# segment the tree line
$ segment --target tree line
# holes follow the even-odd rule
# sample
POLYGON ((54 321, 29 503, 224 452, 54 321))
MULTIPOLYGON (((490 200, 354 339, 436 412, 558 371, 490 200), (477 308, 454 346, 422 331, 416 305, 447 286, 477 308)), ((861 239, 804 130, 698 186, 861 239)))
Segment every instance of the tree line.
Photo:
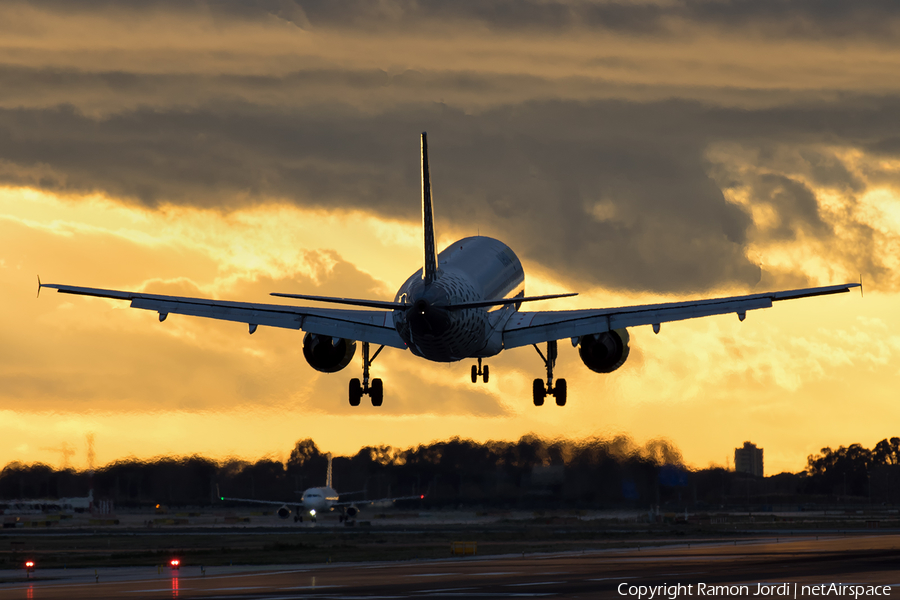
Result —
MULTIPOLYGON (((693 471, 686 468, 679 450, 667 440, 655 440, 640 446, 624 435, 610 439, 550 440, 528 435, 514 442, 494 441, 483 443, 458 438, 402 449, 385 446, 366 446, 353 455, 333 457, 333 486, 349 500, 425 495, 425 499, 407 505, 426 508, 468 506, 519 508, 683 507, 715 507, 748 503, 786 503, 835 500, 876 501, 900 501, 891 497, 900 463, 900 438, 885 439, 869 451, 857 443, 809 457, 806 471, 760 478, 715 467, 693 471), (882 466, 887 477, 875 477, 882 466)), ((95 499, 111 500, 118 506, 222 506, 219 496, 296 502, 305 488, 325 485, 328 458, 310 438, 296 442, 286 463, 266 458, 255 462, 240 460, 215 461, 201 456, 157 458, 149 461, 119 460, 91 473, 70 469, 58 470, 43 464, 10 463, 0 473, 0 500, 85 496, 92 487, 95 499)))

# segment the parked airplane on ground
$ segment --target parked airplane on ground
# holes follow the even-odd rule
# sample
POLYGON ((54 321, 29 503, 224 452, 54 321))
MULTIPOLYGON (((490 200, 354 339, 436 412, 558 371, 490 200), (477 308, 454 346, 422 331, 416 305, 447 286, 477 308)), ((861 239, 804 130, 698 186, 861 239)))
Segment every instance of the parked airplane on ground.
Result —
POLYGON ((392 503, 397 500, 404 500, 423 499, 425 495, 367 500, 341 502, 337 491, 333 488, 332 477, 332 457, 328 453, 328 466, 325 486, 310 488, 303 492, 300 502, 259 500, 242 498, 232 498, 221 496, 219 500, 274 505, 280 505, 276 513, 280 518, 285 519, 289 518, 292 512, 290 506, 295 506, 295 513, 294 520, 302 522, 306 513, 315 522, 318 515, 324 514, 336 510, 340 512, 339 521, 354 519, 359 512, 361 506, 386 503, 392 503))
POLYGON ((0 505, 7 507, 1 511, 4 514, 10 514, 24 511, 43 512, 54 512, 58 511, 67 512, 92 512, 94 508, 93 488, 91 489, 86 497, 65 497, 54 499, 19 499, 4 501, 0 501, 0 505))
POLYGON ((722 298, 625 307, 560 311, 520 311, 522 303, 576 295, 572 293, 525 297, 523 266, 510 248, 498 240, 482 236, 463 238, 436 255, 432 200, 426 134, 422 132, 421 147, 424 265, 399 288, 393 301, 326 297, 276 292, 273 296, 354 306, 377 310, 331 309, 212 300, 52 284, 37 284, 66 293, 131 301, 131 307, 157 311, 161 322, 171 313, 248 323, 250 335, 261 325, 304 330, 303 353, 310 367, 329 374, 346 368, 355 354, 358 342, 362 343, 362 378, 349 381, 349 404, 358 406, 363 395, 369 395, 374 407, 383 404, 383 380, 369 378, 371 364, 385 346, 410 351, 415 355, 436 362, 453 362, 471 358, 478 359, 471 369, 472 383, 489 380, 489 368, 481 361, 508 349, 532 345, 545 364, 546 380, 533 380, 533 402, 540 407, 547 395, 554 395, 557 405, 565 405, 567 397, 566 379, 553 380, 558 340, 569 338, 586 367, 598 373, 609 373, 619 368, 629 356, 627 327, 650 325, 657 334, 661 323, 713 315, 736 313, 742 322, 748 310, 768 308, 776 301, 845 292, 860 285, 855 283, 722 298), (546 354, 537 346, 546 343, 546 354), (380 346, 372 354, 370 344, 380 346))

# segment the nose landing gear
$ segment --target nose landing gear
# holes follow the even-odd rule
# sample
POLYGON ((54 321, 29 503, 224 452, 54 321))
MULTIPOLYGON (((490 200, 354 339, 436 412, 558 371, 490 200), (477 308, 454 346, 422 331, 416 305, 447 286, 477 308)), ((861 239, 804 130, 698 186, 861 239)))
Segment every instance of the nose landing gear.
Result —
POLYGON ((384 347, 380 346, 370 358, 369 353, 369 343, 364 341, 362 345, 363 359, 363 378, 362 382, 357 378, 351 379, 349 385, 349 402, 351 406, 359 406, 362 395, 369 395, 373 406, 381 406, 383 401, 383 384, 382 380, 378 378, 372 379, 371 386, 369 380, 369 367, 384 347))
POLYGON ((547 354, 546 358, 537 345, 533 344, 535 349, 544 361, 547 373, 546 386, 540 378, 533 381, 533 401, 535 406, 542 406, 547 395, 554 395, 557 406, 565 406, 567 398, 567 383, 565 379, 557 379, 555 387, 553 381, 553 369, 557 356, 557 341, 547 341, 547 354))
POLYGON ((482 366, 482 359, 483 358, 479 357, 477 366, 473 365, 471 369, 471 377, 472 383, 477 383, 479 377, 482 377, 484 383, 488 383, 489 379, 489 366, 487 365, 482 366))

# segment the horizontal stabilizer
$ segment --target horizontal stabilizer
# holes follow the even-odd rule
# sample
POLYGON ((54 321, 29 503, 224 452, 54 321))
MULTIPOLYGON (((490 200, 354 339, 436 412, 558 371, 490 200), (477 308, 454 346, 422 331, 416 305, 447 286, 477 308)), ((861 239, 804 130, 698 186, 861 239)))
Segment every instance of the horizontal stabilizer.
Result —
POLYGON ((330 297, 297 294, 279 293, 269 293, 272 296, 331 303, 365 307, 392 310, 405 309, 410 307, 407 304, 395 302, 346 298, 330 297))
POLYGON ((564 293, 562 294, 556 294, 540 296, 522 297, 518 297, 503 299, 469 302, 449 305, 445 308, 448 310, 458 310, 515 304, 523 302, 527 302, 569 297, 579 295, 576 293, 564 293))
MULTIPOLYGON (((360 299, 329 297, 310 295, 279 293, 270 293, 272 296, 316 301, 391 310, 405 310, 411 308, 410 304, 394 302, 360 299)), ((444 306, 438 305, 434 307, 449 310, 461 310, 513 304, 524 302, 536 301, 575 296, 578 293, 563 293, 550 295, 489 300, 452 304, 444 306)))

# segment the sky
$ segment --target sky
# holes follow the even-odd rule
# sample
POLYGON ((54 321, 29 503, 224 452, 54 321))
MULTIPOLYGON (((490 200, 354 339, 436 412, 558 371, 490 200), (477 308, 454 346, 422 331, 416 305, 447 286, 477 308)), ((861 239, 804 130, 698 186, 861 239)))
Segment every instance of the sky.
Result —
POLYGON ((900 133, 900 9, 890 0, 848 3, 829 0, 461 1, 456 0, 144 2, 35 0, 0 4, 0 448, 0 464, 16 461, 87 467, 86 435, 93 433, 97 463, 169 455, 285 459, 297 440, 312 437, 322 450, 346 455, 368 445, 410 446, 453 437, 512 441, 526 434, 572 439, 629 435, 638 443, 667 438, 693 468, 727 464, 745 440, 764 448, 767 474, 804 469, 807 456, 827 446, 874 443, 900 434, 897 383, 900 369, 900 133), (468 360, 446 366, 386 348, 372 368, 385 383, 384 406, 348 406, 347 381, 361 372, 359 356, 340 374, 320 374, 304 362, 301 333, 262 327, 251 337, 244 325, 134 310, 120 302, 37 292, 37 281, 269 303, 269 291, 389 299, 421 263, 419 137, 428 133, 438 246, 476 233, 502 239, 521 257, 528 295, 576 291, 580 295, 533 306, 546 310, 619 306, 864 281, 865 292, 778 303, 739 322, 735 314, 631 330, 631 357, 609 376, 589 372, 569 343, 562 343, 556 375, 569 381, 568 405, 533 407, 530 380, 543 376, 543 363, 531 347, 490 358, 491 382, 472 385, 468 360))

